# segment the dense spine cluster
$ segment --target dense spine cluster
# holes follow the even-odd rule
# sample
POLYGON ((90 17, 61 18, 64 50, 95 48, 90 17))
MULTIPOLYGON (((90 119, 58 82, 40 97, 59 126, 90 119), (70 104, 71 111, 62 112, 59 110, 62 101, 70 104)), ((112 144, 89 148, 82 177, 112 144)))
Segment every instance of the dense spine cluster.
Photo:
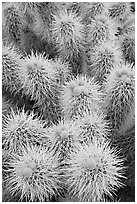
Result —
POLYGON ((109 143, 101 144, 94 140, 94 142, 88 146, 81 147, 78 152, 72 153, 71 158, 68 162, 67 174, 68 174, 67 182, 70 194, 75 197, 78 198, 80 202, 98 202, 102 201, 105 197, 105 195, 112 197, 116 189, 122 186, 122 183, 120 182, 120 178, 123 177, 123 160, 119 158, 118 158, 116 150, 110 148, 109 143))
POLYGON ((9 90, 11 93, 18 94, 16 93, 20 92, 22 85, 19 74, 21 67, 21 55, 19 55, 16 49, 11 45, 3 45, 2 54, 2 80, 3 86, 5 90, 9 90))
POLYGON ((34 100, 36 102, 35 103, 34 107, 38 108, 39 111, 41 116, 48 120, 49 123, 55 122, 56 123, 59 116, 59 103, 58 105, 59 97, 59 86, 57 83, 55 74, 56 70, 52 67, 54 66, 52 60, 49 60, 41 54, 37 54, 35 55, 32 51, 32 54, 24 59, 23 63, 22 64, 23 70, 22 68, 21 77, 23 82, 23 86, 22 86, 24 94, 30 97, 30 100, 34 100))
POLYGON ((102 93, 99 86, 95 81, 95 80, 91 78, 92 79, 82 76, 78 76, 68 82, 67 82, 63 88, 62 93, 62 101, 61 101, 63 109, 64 116, 66 119, 73 120, 80 118, 87 114, 92 114, 96 111, 101 108, 100 105, 101 101, 102 93))
POLYGON ((22 148, 26 146, 27 144, 31 144, 31 143, 39 145, 43 143, 44 139, 46 139, 45 135, 45 131, 43 128, 44 124, 37 119, 33 113, 29 114, 25 113, 25 111, 24 110, 15 112, 12 110, 10 114, 8 114, 5 120, 2 131, 3 141, 2 143, 5 150, 12 153, 20 153, 22 152, 22 148))
MULTIPOLYGON (((106 90, 105 106, 107 111, 108 116, 109 116, 112 123, 113 128, 115 128, 120 131, 121 126, 123 126, 123 124, 126 120, 127 117, 131 115, 131 111, 132 113, 134 112, 135 100, 135 79, 134 70, 131 69, 131 66, 127 65, 123 65, 120 67, 118 67, 112 70, 109 76, 108 76, 105 88, 106 90)), ((131 120, 128 122, 132 124, 134 122, 131 120)))
POLYGON ((9 161, 4 163, 5 167, 9 168, 8 175, 8 176, 5 180, 5 184, 7 188, 8 194, 14 196, 14 197, 18 195, 20 201, 24 201, 39 202, 49 201, 53 196, 57 196, 59 193, 60 188, 61 190, 61 182, 60 169, 58 164, 58 160, 57 156, 55 156, 50 152, 47 150, 40 147, 36 147, 31 145, 32 146, 26 146, 26 147, 22 149, 22 154, 20 155, 16 154, 12 154, 12 155, 9 159, 9 161))
POLYGON ((59 54, 62 59, 65 59, 72 60, 73 58, 76 59, 78 58, 79 54, 83 49, 84 35, 84 26, 81 22, 81 18, 71 11, 67 11, 66 9, 62 10, 61 10, 59 14, 53 16, 54 18, 54 19, 51 25, 51 30, 54 42, 55 42, 55 46, 57 47, 59 54))

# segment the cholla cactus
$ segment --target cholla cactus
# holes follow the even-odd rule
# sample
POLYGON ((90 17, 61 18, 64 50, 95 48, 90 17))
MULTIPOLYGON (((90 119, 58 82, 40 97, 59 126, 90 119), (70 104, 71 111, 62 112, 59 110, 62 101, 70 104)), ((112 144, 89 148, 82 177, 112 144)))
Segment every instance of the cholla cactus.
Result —
POLYGON ((120 21, 120 20, 124 20, 131 15, 131 6, 130 2, 111 2, 107 4, 108 8, 108 13, 109 17, 111 17, 113 19, 120 21))
POLYGON ((13 109, 12 111, 7 117, 3 126, 2 133, 3 145, 4 149, 9 151, 10 152, 18 153, 22 152, 22 148, 31 143, 36 144, 42 144, 45 139, 46 139, 45 134, 45 133, 43 126, 45 125, 36 118, 33 117, 35 116, 32 112, 31 114, 25 113, 25 111, 24 110, 20 111, 17 111, 17 113, 14 113, 13 109))
POLYGON ((123 56, 125 60, 127 63, 135 65, 135 34, 134 32, 130 32, 132 33, 122 35, 119 40, 119 42, 121 49, 123 53, 123 56))
POLYGON ((60 13, 56 15, 53 15, 53 20, 51 24, 51 30, 53 38, 53 40, 61 58, 65 60, 71 60, 79 58, 79 53, 84 49, 83 45, 84 41, 84 26, 81 22, 81 18, 71 11, 67 11, 65 8, 64 10, 60 11, 60 13))
POLYGON ((121 35, 124 34, 133 34, 131 33, 135 32, 135 14, 134 16, 133 14, 129 16, 128 19, 127 19, 122 23, 121 23, 120 27, 121 31, 120 33, 121 35))
MULTIPOLYGON (((113 146, 115 146, 120 149, 121 149, 121 152, 122 156, 126 158, 125 162, 125 166, 127 166, 126 172, 125 176, 126 174, 127 179, 125 180, 125 184, 130 187, 133 191, 135 187, 135 123, 131 126, 129 127, 129 124, 128 126, 129 128, 126 128, 126 132, 125 130, 124 133, 120 132, 120 133, 113 134, 112 141, 113 146)), ((129 122, 130 124, 130 119, 129 122)))
POLYGON ((114 22, 105 15, 103 14, 101 15, 99 15, 93 19, 89 25, 88 24, 87 35, 87 40, 88 46, 90 46, 92 47, 100 45, 103 42, 107 42, 105 41, 111 40, 113 42, 115 39, 116 30, 117 28, 114 22))
POLYGON ((51 43, 51 37, 49 25, 48 19, 42 18, 40 13, 38 11, 35 16, 35 19, 32 29, 37 36, 41 38, 41 40, 49 43, 50 41, 51 43))
POLYGON ((69 80, 69 79, 72 75, 72 68, 69 64, 69 63, 63 61, 59 58, 55 58, 57 59, 54 59, 53 66, 54 71, 55 69, 55 78, 56 78, 58 83, 61 85, 65 83, 65 82, 69 80))
POLYGON ((34 17, 36 13, 38 10, 38 6, 36 2, 19 2, 15 4, 17 4, 17 6, 18 6, 23 18, 25 18, 25 19, 28 23, 32 23, 34 19, 34 17))
POLYGON ((55 72, 54 68, 53 67, 53 61, 48 59, 41 54, 36 54, 36 55, 32 52, 31 56, 27 56, 24 60, 22 64, 22 70, 21 75, 20 73, 23 83, 24 83, 22 87, 25 95, 30 97, 30 100, 34 100, 35 102, 35 107, 37 107, 38 108, 40 113, 44 118, 48 119, 49 123, 56 122, 57 122, 59 109, 58 99, 59 95, 59 87, 56 81, 55 72))
POLYGON ((54 153, 59 155, 59 160, 64 162, 66 158, 68 158, 71 152, 75 151, 75 150, 79 144, 78 140, 77 140, 79 133, 79 131, 77 125, 75 125, 69 122, 65 121, 66 122, 61 121, 57 126, 55 125, 54 125, 47 129, 46 134, 47 139, 48 137, 48 141, 50 148, 54 153))
POLYGON ((87 2, 85 13, 83 16, 83 20, 84 20, 83 22, 87 24, 90 24, 95 17, 100 15, 103 14, 107 13, 106 4, 108 3, 102 2, 87 2))
POLYGON ((98 141, 103 142, 104 142, 104 140, 109 138, 110 133, 109 128, 109 122, 105 119, 105 115, 102 113, 98 113, 96 112, 92 115, 86 115, 83 117, 75 121, 76 125, 78 126, 79 132, 78 141, 79 139, 80 143, 86 144, 90 144, 94 139, 95 137, 98 141))
POLYGON ((19 55, 17 49, 14 47, 10 45, 3 45, 2 52, 2 84, 5 89, 5 90, 9 90, 12 93, 16 94, 20 92, 22 86, 19 74, 21 67, 21 55, 19 55))
POLYGON ((52 17, 52 15, 54 12, 58 12, 55 10, 59 10, 58 9, 56 5, 54 1, 54 3, 52 2, 39 2, 41 3, 37 3, 37 8, 38 6, 37 12, 35 12, 34 21, 32 27, 32 29, 36 35, 37 36, 41 38, 41 41, 48 42, 46 43, 51 43, 51 36, 50 25, 52 17))
POLYGON ((7 100, 5 96, 2 96, 2 123, 4 124, 6 120, 6 116, 11 113, 11 112, 13 109, 16 110, 15 106, 11 101, 7 100))
MULTIPOLYGON (((111 71, 110 75, 108 76, 107 81, 105 87, 106 92, 105 103, 105 107, 107 111, 107 113, 112 123, 112 127, 118 129, 116 130, 120 130, 121 126, 125 123, 126 119, 130 115, 131 111, 133 113, 134 108, 135 104, 135 79, 134 72, 129 65, 125 65, 124 64, 119 67, 119 66, 112 70, 111 71)), ((132 121, 129 121, 129 123, 131 122, 131 124, 133 123, 132 121)))
POLYGON ((90 64, 88 68, 88 74, 95 77, 96 80, 100 83, 102 83, 106 78, 107 74, 109 74, 112 68, 113 68, 117 65, 122 61, 122 52, 116 47, 114 43, 108 41, 104 43, 103 43, 99 46, 96 47, 90 51, 90 60, 89 58, 90 64), (110 46, 111 43, 111 48, 110 46))
POLYGON ((8 196, 15 197, 17 194, 18 198, 18 201, 40 202, 49 201, 53 196, 57 196, 58 195, 60 190, 61 190, 61 178, 60 171, 58 163, 58 157, 53 155, 52 153, 45 149, 40 147, 31 146, 26 146, 26 147, 22 149, 22 154, 20 155, 16 154, 12 154, 8 162, 7 162, 3 165, 8 167, 8 176, 6 177, 4 183, 5 181, 6 188, 8 192, 8 196))
POLYGON ((101 144, 94 140, 94 142, 89 145, 82 147, 76 152, 71 154, 69 161, 68 159, 67 177, 66 182, 68 186, 68 192, 73 196, 77 198, 79 198, 80 202, 98 202, 102 200, 106 195, 112 197, 115 192, 118 188, 122 187, 122 184, 120 179, 124 177, 124 174, 123 159, 118 156, 118 153, 116 149, 112 148, 110 148, 109 143, 110 142, 106 142, 101 144))
POLYGON ((3 16, 2 17, 2 26, 3 36, 3 40, 5 40, 9 42, 9 43, 14 42, 16 44, 18 43, 20 39, 20 35, 23 24, 23 20, 17 3, 15 2, 3 2, 2 7, 3 16))
POLYGON ((71 119, 74 120, 82 117, 86 114, 92 114, 96 111, 100 109, 100 104, 102 97, 102 92, 98 89, 100 89, 100 86, 96 83, 95 82, 93 78, 90 79, 85 76, 77 76, 77 77, 66 83, 62 90, 61 103, 62 103, 63 113, 65 118, 71 120, 71 119))

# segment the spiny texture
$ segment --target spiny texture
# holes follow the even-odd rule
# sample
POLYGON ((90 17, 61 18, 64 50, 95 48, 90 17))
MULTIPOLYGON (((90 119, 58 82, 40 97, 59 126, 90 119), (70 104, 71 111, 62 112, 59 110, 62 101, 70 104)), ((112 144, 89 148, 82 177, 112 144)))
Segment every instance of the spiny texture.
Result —
POLYGON ((100 86, 95 82, 94 78, 91 78, 91 79, 85 76, 77 76, 77 77, 73 79, 66 83, 62 90, 61 100, 63 111, 64 117, 71 120, 75 120, 75 119, 83 117, 86 114, 93 114, 95 111, 100 109, 100 104, 102 97, 102 92, 98 89, 100 89, 100 86))
POLYGON ((48 59, 41 54, 35 54, 32 52, 31 56, 27 56, 24 60, 22 64, 22 71, 21 76, 24 83, 22 88, 25 95, 30 97, 30 100, 34 100, 35 102, 35 106, 39 111, 41 116, 45 118, 49 121, 49 123, 55 122, 56 123, 58 118, 59 110, 58 97, 59 99, 59 87, 56 81, 55 72, 54 68, 53 67, 53 61, 48 59))
POLYGON ((38 12, 37 12, 35 16, 34 24, 33 25, 32 29, 37 36, 41 38, 42 41, 51 42, 51 38, 50 34, 51 35, 49 26, 49 22, 48 18, 42 18, 41 14, 38 12))
POLYGON ((11 101, 7 100, 5 96, 2 96, 2 123, 4 124, 6 120, 6 116, 11 113, 11 111, 14 107, 14 111, 16 109, 14 105, 11 101))
POLYGON ((59 58, 55 58, 57 59, 54 59, 53 66, 54 72, 55 70, 55 78, 57 79, 57 83, 60 85, 66 84, 64 83, 69 80, 72 75, 72 67, 69 65, 70 64, 64 61, 59 58))
POLYGON ((42 144, 44 137, 46 140, 45 134, 44 127, 43 129, 44 124, 41 122, 40 122, 38 118, 34 118, 34 114, 33 113, 29 114, 22 110, 23 111, 18 111, 15 114, 13 110, 7 117, 3 126, 2 133, 3 145, 4 149, 10 152, 18 153, 22 152, 22 148, 26 146, 28 143, 39 144, 37 145, 42 144))
MULTIPOLYGON (((131 111, 133 113, 134 108, 135 104, 135 74, 134 72, 128 64, 126 65, 122 64, 121 67, 115 67, 115 69, 111 70, 111 72, 107 79, 107 81, 105 87, 106 94, 105 101, 105 109, 107 110, 107 114, 109 117, 112 123, 112 127, 118 129, 116 130, 120 130, 121 127, 124 122, 125 124, 126 118, 130 115, 131 111)), ((132 124, 132 121, 129 121, 129 123, 131 122, 132 124)))
POLYGON ((2 50, 2 84, 5 89, 5 90, 9 90, 12 93, 16 94, 20 92, 22 86, 19 74, 21 67, 21 56, 17 53, 17 49, 14 47, 10 45, 3 45, 2 50))
POLYGON ((133 15, 128 16, 128 20, 127 18, 124 22, 122 22, 120 26, 121 32, 120 31, 121 36, 123 34, 130 34, 134 32, 135 32, 135 15, 131 14, 133 15))
POLYGON ((8 175, 5 179, 5 183, 7 191, 9 196, 14 197, 18 196, 18 201, 40 202, 49 201, 51 200, 52 196, 55 196, 59 194, 61 180, 60 170, 58 164, 58 160, 57 156, 55 156, 50 152, 40 147, 31 146, 26 146, 26 147, 22 149, 22 154, 20 155, 16 154, 12 154, 8 162, 4 164, 8 169, 8 175))
POLYGON ((118 153, 116 149, 112 148, 110 148, 109 142, 105 142, 104 144, 100 144, 95 139, 94 142, 87 146, 83 147, 80 148, 78 152, 72 153, 70 158, 68 161, 67 175, 67 179, 66 181, 68 186, 68 190, 72 196, 77 197, 79 198, 80 202, 98 202, 102 200, 106 195, 113 198, 113 194, 118 188, 122 187, 121 179, 123 176, 124 167, 123 166, 123 159, 118 156, 118 153))
POLYGON ((24 20, 25 19, 26 21, 26 25, 28 25, 28 24, 33 22, 35 15, 38 10, 38 3, 34 2, 19 2, 17 3, 16 3, 19 8, 21 14, 24 20))
POLYGON ((122 53, 115 45, 115 44, 110 41, 106 41, 108 42, 103 43, 99 46, 96 47, 90 51, 90 60, 89 58, 90 64, 88 70, 88 74, 90 74, 90 76, 94 76, 96 80, 100 83, 101 83, 105 80, 107 76, 110 72, 112 68, 113 68, 122 61, 122 53), (110 45, 111 43, 111 47, 110 45))
POLYGON ((79 134, 79 131, 77 126, 69 122, 65 121, 66 122, 61 121, 57 126, 55 125, 54 125, 47 129, 46 134, 46 136, 48 139, 49 144, 50 148, 54 153, 59 155, 59 160, 64 162, 64 159, 68 158, 71 152, 75 151, 75 150, 79 144, 77 138, 79 134))
POLYGON ((135 65, 135 34, 134 32, 130 32, 132 33, 122 35, 119 41, 120 47, 123 53, 123 56, 124 58, 127 63, 135 65))
POLYGON ((108 13, 109 17, 110 17, 112 18, 120 21, 121 20, 125 20, 131 13, 131 6, 130 2, 111 2, 107 4, 108 8, 108 13))
POLYGON ((3 39, 11 43, 11 42, 18 43, 20 39, 20 35, 23 24, 22 23, 23 21, 22 17, 18 8, 18 5, 15 1, 14 3, 12 2, 6 3, 8 2, 3 2, 2 7, 2 25, 3 39))
POLYGON ((85 144, 90 144, 94 139, 95 138, 101 142, 102 142, 106 139, 108 139, 109 135, 109 122, 105 119, 105 115, 102 113, 95 112, 93 115, 85 115, 85 116, 81 118, 76 120, 75 122, 78 127, 79 131, 79 134, 78 139, 82 144, 87 143, 85 144))
POLYGON ((81 22, 81 18, 71 11, 66 11, 68 10, 64 9, 57 15, 53 15, 53 20, 51 25, 51 29, 53 40, 61 58, 65 60, 69 60, 76 59, 79 57, 79 53, 84 49, 83 45, 84 41, 84 26, 81 22))
POLYGON ((87 31, 87 40, 88 46, 90 46, 92 47, 100 45, 103 42, 105 42, 109 40, 114 41, 115 39, 116 30, 116 26, 113 21, 106 16, 102 14, 102 15, 97 16, 96 18, 92 20, 90 24, 88 25, 87 29, 86 33, 87 31))
POLYGON ((104 2, 88 2, 86 6, 87 7, 85 13, 83 17, 84 19, 84 23, 89 24, 93 21, 91 20, 95 18, 95 17, 100 15, 103 14, 107 13, 106 6, 107 4, 104 2))
POLYGON ((121 149, 121 155, 125 157, 126 159, 124 163, 124 164, 127 168, 125 172, 126 174, 127 180, 126 178, 125 183, 128 187, 129 185, 131 189, 134 189, 135 187, 135 123, 129 128, 126 129, 128 130, 123 133, 120 132, 120 133, 113 134, 112 141, 112 145, 120 149, 121 149))
POLYGON ((66 9, 69 11, 75 12, 76 14, 82 17, 82 16, 85 12, 86 6, 85 4, 88 2, 63 2, 66 9))
POLYGON ((37 36, 41 38, 41 40, 47 42, 47 43, 51 43, 51 37, 50 24, 52 21, 52 17, 53 19, 52 15, 56 13, 57 13, 60 8, 60 6, 58 9, 58 4, 61 4, 58 2, 59 3, 47 2, 41 2, 37 3, 34 4, 37 4, 38 10, 37 8, 37 12, 35 12, 34 21, 32 27, 32 29, 37 36))

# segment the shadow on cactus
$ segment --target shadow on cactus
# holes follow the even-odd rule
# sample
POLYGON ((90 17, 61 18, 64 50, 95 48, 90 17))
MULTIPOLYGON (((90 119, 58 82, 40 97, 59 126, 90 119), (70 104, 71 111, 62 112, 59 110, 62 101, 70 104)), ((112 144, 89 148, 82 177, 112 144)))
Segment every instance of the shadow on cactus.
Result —
POLYGON ((3 143, 2 141, 3 148, 9 152, 20 153, 22 152, 22 148, 26 146, 28 144, 34 144, 41 145, 46 138, 45 135, 44 127, 43 129, 44 124, 37 118, 35 118, 35 116, 32 112, 31 114, 25 113, 25 111, 24 110, 15 112, 12 110, 10 114, 5 118, 5 122, 3 126, 2 133, 2 137, 3 143))
POLYGON ((12 154, 9 159, 9 161, 4 164, 5 168, 7 165, 8 171, 8 175, 5 179, 4 182, 8 193, 8 197, 15 198, 13 197, 18 197, 18 202, 24 202, 22 201, 31 202, 38 202, 51 201, 52 197, 54 196, 58 196, 61 189, 61 179, 60 168, 58 164, 58 157, 54 155, 46 149, 42 148, 43 147, 29 146, 25 146, 25 148, 22 148, 22 154, 20 155, 16 154, 12 154))
POLYGON ((68 192, 74 197, 79 198, 79 202, 100 202, 105 199, 105 196, 108 196, 112 198, 115 193, 117 189, 123 186, 122 181, 124 177, 124 172, 123 159, 118 156, 119 152, 115 149, 114 148, 110 148, 109 142, 106 142, 101 144, 96 141, 98 140, 94 140, 94 142, 87 146, 82 147, 76 152, 71 154, 70 158, 68 161, 68 166, 66 171, 67 177, 66 181, 68 188, 68 192))
POLYGON ((95 82, 94 78, 89 78, 85 76, 78 76, 75 78, 73 78, 63 86, 62 90, 61 101, 63 112, 65 118, 71 120, 75 120, 75 119, 83 117, 86 114, 92 114, 96 111, 100 109, 101 109, 100 103, 101 103, 102 96, 102 92, 100 90, 100 86, 95 82))

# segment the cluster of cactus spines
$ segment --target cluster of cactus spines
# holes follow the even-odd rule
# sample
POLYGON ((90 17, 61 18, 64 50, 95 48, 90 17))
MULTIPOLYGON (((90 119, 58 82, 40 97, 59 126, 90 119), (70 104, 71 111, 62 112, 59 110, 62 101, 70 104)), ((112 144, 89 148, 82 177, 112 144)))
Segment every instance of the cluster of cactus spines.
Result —
POLYGON ((58 154, 60 159, 59 158, 60 162, 65 162, 66 158, 69 158, 70 153, 76 150, 78 145, 80 145, 78 140, 79 132, 78 126, 67 121, 59 121, 61 122, 57 125, 54 125, 50 127, 46 130, 46 137, 48 138, 47 143, 49 143, 50 150, 56 154, 58 154))
POLYGON ((18 2, 19 10, 20 8, 21 13, 25 19, 28 23, 30 22, 34 22, 33 21, 35 15, 38 10, 38 8, 37 3, 33 2, 18 2))
POLYGON ((10 43, 14 42, 17 45, 20 40, 21 29, 23 25, 23 20, 21 15, 19 11, 17 3, 13 2, 3 2, 2 7, 3 13, 2 26, 3 38, 4 42, 5 40, 9 42, 10 43))
POLYGON ((106 3, 104 2, 89 2, 91 3, 87 4, 87 7, 84 15, 83 18, 85 23, 86 21, 86 24, 89 24, 93 21, 91 20, 96 18, 95 17, 100 15, 102 14, 106 14, 107 12, 106 7, 106 3))
POLYGON ((126 167, 125 176, 126 174, 127 180, 126 178, 125 183, 128 187, 129 185, 131 189, 134 189, 135 187, 135 122, 133 126, 133 123, 132 126, 128 127, 128 129, 122 133, 121 132, 119 133, 113 134, 112 139, 112 145, 118 148, 119 149, 121 149, 121 155, 126 158, 124 164, 126 167))
POLYGON ((130 15, 129 18, 123 22, 120 26, 121 32, 120 33, 121 35, 125 34, 129 34, 133 32, 135 32, 135 17, 132 13, 131 17, 130 15))
POLYGON ((110 72, 112 68, 113 68, 117 65, 120 64, 121 61, 123 61, 122 57, 122 53, 120 49, 117 48, 115 44, 110 41, 107 41, 107 42, 100 44, 102 45, 97 46, 93 49, 90 52, 90 56, 88 70, 87 70, 89 75, 92 76, 94 76, 96 80, 100 83, 101 83, 105 80, 107 76, 110 72), (111 48, 110 46, 111 43, 111 48))
POLYGON ((22 152, 22 148, 26 146, 27 144, 31 144, 31 143, 39 145, 43 143, 44 140, 46 140, 44 127, 44 123, 42 122, 37 118, 35 118, 35 116, 33 113, 33 112, 29 114, 22 109, 22 111, 16 110, 18 111, 14 112, 13 109, 10 114, 8 114, 5 120, 2 131, 3 140, 2 144, 3 144, 4 149, 10 152, 18 153, 22 152))
POLYGON ((51 36, 50 36, 49 21, 48 23, 47 19, 43 19, 39 13, 38 11, 35 16, 34 22, 33 24, 33 28, 32 28, 34 32, 37 36, 41 38, 41 40, 46 42, 50 42, 51 36))
POLYGON ((32 29, 37 36, 41 38, 41 41, 44 41, 48 43, 51 43, 51 37, 50 26, 49 26, 51 22, 53 11, 54 10, 55 12, 55 8, 58 10, 56 6, 57 5, 55 5, 51 2, 47 4, 45 4, 39 3, 38 6, 37 12, 36 12, 34 17, 34 21, 32 25, 32 29))
POLYGON ((121 126, 124 122, 130 113, 134 111, 135 95, 135 75, 134 70, 132 70, 130 65, 126 64, 128 65, 123 64, 123 65, 116 67, 115 68, 111 70, 111 72, 108 77, 105 86, 106 96, 104 102, 105 100, 105 108, 106 106, 107 113, 112 123, 112 127, 117 129, 117 130, 121 128, 121 126))
POLYGON ((5 90, 9 90, 11 93, 18 94, 20 92, 22 85, 19 75, 19 74, 21 67, 21 60, 22 62, 21 56, 18 52, 16 48, 14 46, 10 45, 3 45, 2 54, 2 84, 5 90))
POLYGON ((129 114, 127 115, 124 121, 121 125, 119 132, 119 133, 124 134, 126 134, 127 131, 131 129, 131 128, 135 126, 135 101, 131 109, 130 110, 129 114))
POLYGON ((79 131, 79 135, 77 139, 81 144, 90 144, 94 139, 95 137, 98 141, 103 142, 105 141, 103 140, 108 140, 110 135, 109 123, 110 122, 105 119, 106 117, 102 112, 100 113, 96 112, 92 115, 88 115, 88 114, 81 118, 75 121, 75 122, 78 127, 79 131))
POLYGON ((58 195, 61 188, 61 177, 60 170, 58 162, 58 157, 54 155, 46 149, 39 147, 34 146, 30 145, 32 146, 26 146, 26 147, 22 149, 22 153, 21 155, 13 153, 10 157, 8 162, 4 164, 6 165, 9 170, 8 171, 8 177, 4 180, 8 193, 8 195, 13 197, 17 195, 18 195, 20 201, 42 202, 47 201, 51 201, 52 197, 58 195))
POLYGON ((55 70, 52 65, 54 61, 48 59, 41 54, 35 54, 32 52, 30 56, 27 56, 24 60, 22 64, 22 69, 21 76, 22 80, 24 83, 22 87, 25 95, 30 96, 30 100, 34 100, 35 101, 35 105, 39 110, 42 116, 52 122, 56 122, 58 118, 59 108, 59 103, 58 105, 59 97, 59 86, 56 81, 55 70))
POLYGON ((103 42, 105 42, 109 40, 114 41, 115 39, 116 30, 116 26, 114 22, 105 15, 103 14, 96 16, 91 22, 88 26, 87 33, 87 40, 88 46, 90 46, 92 47, 100 45, 103 42))
POLYGON ((102 93, 100 90, 100 86, 95 82, 94 78, 89 78, 85 76, 76 76, 78 77, 74 78, 65 84, 62 89, 61 100, 63 111, 64 117, 69 120, 74 120, 82 117, 86 115, 87 114, 92 114, 96 111, 101 109, 101 105, 102 93))
POLYGON ((95 141, 90 144, 80 148, 77 152, 72 153, 68 162, 67 174, 67 178, 66 182, 68 186, 68 193, 69 191, 72 196, 79 198, 80 202, 98 202, 102 200, 105 196, 106 195, 112 197, 115 192, 118 188, 122 187, 121 178, 124 177, 123 159, 118 156, 118 153, 116 149, 110 147, 109 142, 102 143, 102 144, 98 143, 97 140, 93 140, 95 141))
POLYGON ((132 32, 128 34, 123 34, 120 38, 119 42, 118 42, 123 53, 123 57, 127 63, 135 65, 135 34, 136 33, 132 32))
POLYGON ((59 55, 62 59, 71 60, 76 59, 79 57, 79 53, 84 49, 83 43, 84 45, 84 26, 81 22, 81 17, 79 16, 77 16, 77 14, 71 11, 67 11, 66 9, 62 10, 58 13, 59 14, 53 15, 53 20, 51 24, 51 27, 52 37, 59 54, 59 55))
POLYGON ((62 85, 72 77, 72 67, 69 65, 70 64, 66 62, 59 58, 55 58, 57 59, 54 59, 53 66, 53 68, 55 72, 55 77, 56 79, 58 84, 62 85))
POLYGON ((7 100, 5 96, 2 96, 2 123, 4 124, 6 120, 6 116, 11 113, 12 110, 16 110, 16 107, 11 101, 7 100))
POLYGON ((111 2, 107 4, 108 8, 108 13, 109 17, 113 19, 118 20, 118 22, 125 20, 131 13, 131 6, 130 2, 111 2))

